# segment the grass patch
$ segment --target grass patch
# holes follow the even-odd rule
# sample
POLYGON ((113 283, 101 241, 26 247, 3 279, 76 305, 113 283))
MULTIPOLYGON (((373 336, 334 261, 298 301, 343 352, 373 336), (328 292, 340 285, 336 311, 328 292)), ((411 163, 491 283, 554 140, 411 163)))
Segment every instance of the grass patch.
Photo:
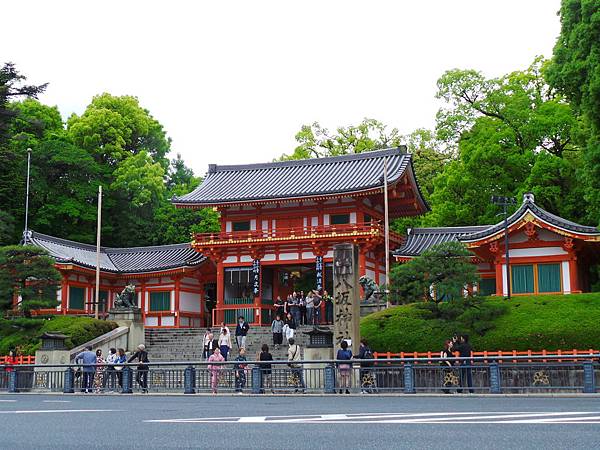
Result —
POLYGON ((526 296, 513 297, 510 302, 493 297, 483 299, 482 303, 487 309, 483 311, 467 307, 462 314, 451 316, 445 316, 431 311, 431 306, 422 303, 403 305, 375 313, 363 318, 361 322, 361 335, 368 340, 374 351, 436 351, 441 349, 444 341, 456 332, 469 334, 475 350, 517 350, 598 349, 600 345, 600 293, 583 294, 526 296))
POLYGON ((75 347, 117 328, 117 323, 110 321, 98 320, 88 317, 62 316, 54 316, 48 319, 28 318, 21 318, 12 320, 0 319, 0 355, 6 355, 10 349, 18 348, 23 355, 32 355, 41 346, 40 337, 44 332, 61 332, 69 337, 65 341, 67 348, 75 347))

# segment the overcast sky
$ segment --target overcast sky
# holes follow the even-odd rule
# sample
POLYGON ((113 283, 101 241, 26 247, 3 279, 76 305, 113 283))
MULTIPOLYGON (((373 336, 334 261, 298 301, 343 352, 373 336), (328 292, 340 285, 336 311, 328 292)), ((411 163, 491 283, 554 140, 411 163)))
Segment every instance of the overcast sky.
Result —
POLYGON ((172 156, 179 152, 199 176, 206 172, 208 163, 227 164, 268 161, 295 148, 294 135, 302 125, 318 121, 331 129, 357 123, 365 117, 375 118, 407 134, 418 127, 432 127, 438 104, 434 98, 437 78, 448 68, 475 68, 492 77, 527 67, 538 54, 549 57, 560 27, 557 15, 561 0, 532 0, 306 1, 130 1, 20 1, 14 4, 12 19, 3 21, 3 38, 0 47, 0 62, 13 61, 32 83, 50 82, 42 101, 59 107, 65 119, 72 113, 82 113, 94 94, 134 95, 163 124, 172 140, 172 156))

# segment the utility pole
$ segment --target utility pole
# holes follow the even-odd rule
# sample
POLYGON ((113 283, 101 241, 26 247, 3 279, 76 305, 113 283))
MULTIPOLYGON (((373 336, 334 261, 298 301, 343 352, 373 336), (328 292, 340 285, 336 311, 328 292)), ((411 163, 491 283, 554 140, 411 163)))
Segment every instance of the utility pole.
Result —
POLYGON ((28 221, 29 201, 30 179, 30 164, 32 149, 28 147, 27 152, 27 170, 26 193, 25 217, 25 222, 23 236, 23 244, 27 246, 29 238, 28 221))
POLYGON ((100 254, 101 232, 101 219, 102 197, 102 187, 100 184, 98 194, 98 201, 97 224, 97 232, 96 255, 96 277, 95 284, 95 312, 94 316, 96 320, 99 318, 99 300, 100 286, 100 254))
POLYGON ((505 279, 505 285, 507 289, 507 294, 505 298, 510 301, 511 297, 510 264, 509 245, 508 222, 508 206, 516 204, 516 200, 514 197, 498 196, 491 196, 491 202, 494 204, 501 205, 503 208, 504 223, 505 245, 506 274, 505 279))
POLYGON ((390 246, 389 241, 389 216, 388 193, 388 188, 387 165, 388 159, 387 156, 384 160, 384 220, 385 252, 385 261, 386 283, 385 295, 386 301, 386 308, 389 308, 390 304, 389 299, 389 286, 390 282, 389 273, 389 250, 390 246))

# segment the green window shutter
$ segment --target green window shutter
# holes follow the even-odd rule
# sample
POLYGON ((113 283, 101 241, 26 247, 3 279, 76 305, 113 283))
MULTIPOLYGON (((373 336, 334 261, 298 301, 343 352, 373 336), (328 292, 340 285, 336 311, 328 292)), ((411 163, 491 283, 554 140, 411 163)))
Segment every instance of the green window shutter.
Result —
POLYGON ((251 225, 250 221, 242 221, 240 222, 233 222, 233 227, 232 227, 234 232, 249 231, 251 230, 251 225))
POLYGON ((533 265, 511 265, 512 279, 512 292, 516 294, 523 293, 534 293, 534 274, 533 265))
POLYGON ((69 309, 77 309, 82 310, 84 309, 85 289, 80 287, 69 286, 69 309))
POLYGON ((496 279, 494 278, 481 278, 479 282, 479 295, 483 296, 487 296, 494 295, 496 292, 496 279))
POLYGON ((538 264, 538 289, 540 293, 555 292, 561 292, 561 284, 560 275, 561 275, 559 262, 554 264, 538 264))
POLYGON ((166 292, 150 292, 150 311, 169 311, 171 306, 170 297, 170 292, 166 292))
POLYGON ((108 298, 108 292, 106 291, 101 290, 100 292, 99 290, 99 304, 98 308, 100 312, 106 312, 107 308, 108 298))
POLYGON ((330 224, 332 225, 336 225, 349 224, 350 222, 350 214, 336 214, 330 216, 330 224))

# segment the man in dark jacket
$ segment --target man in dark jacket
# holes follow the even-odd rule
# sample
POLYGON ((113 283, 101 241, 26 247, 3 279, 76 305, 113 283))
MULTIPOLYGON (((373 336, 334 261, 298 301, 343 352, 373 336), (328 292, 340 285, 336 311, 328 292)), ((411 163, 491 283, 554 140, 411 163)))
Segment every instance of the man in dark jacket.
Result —
MULTIPOLYGON (((366 361, 359 364, 361 368, 359 372, 361 383, 361 393, 375 393, 376 381, 373 372, 372 373, 373 362, 366 361)), ((361 339, 360 343, 359 352, 355 357, 359 359, 363 359, 367 360, 374 359, 373 353, 365 339, 361 339)))
POLYGON ((249 329, 249 324, 245 320, 244 316, 239 316, 238 320, 238 324, 237 324, 235 333, 238 349, 245 348, 246 337, 249 329))
MULTIPOLYGON (((460 381, 461 387, 468 387, 470 393, 474 392, 473 388, 472 377, 471 360, 464 359, 460 361, 460 365, 465 367, 460 369, 460 381)), ((469 335, 461 335, 458 340, 458 344, 453 346, 453 350, 459 353, 459 358, 467 358, 471 357, 472 348, 469 342, 469 335)), ((457 393, 462 393, 462 389, 457 389, 457 393)))

